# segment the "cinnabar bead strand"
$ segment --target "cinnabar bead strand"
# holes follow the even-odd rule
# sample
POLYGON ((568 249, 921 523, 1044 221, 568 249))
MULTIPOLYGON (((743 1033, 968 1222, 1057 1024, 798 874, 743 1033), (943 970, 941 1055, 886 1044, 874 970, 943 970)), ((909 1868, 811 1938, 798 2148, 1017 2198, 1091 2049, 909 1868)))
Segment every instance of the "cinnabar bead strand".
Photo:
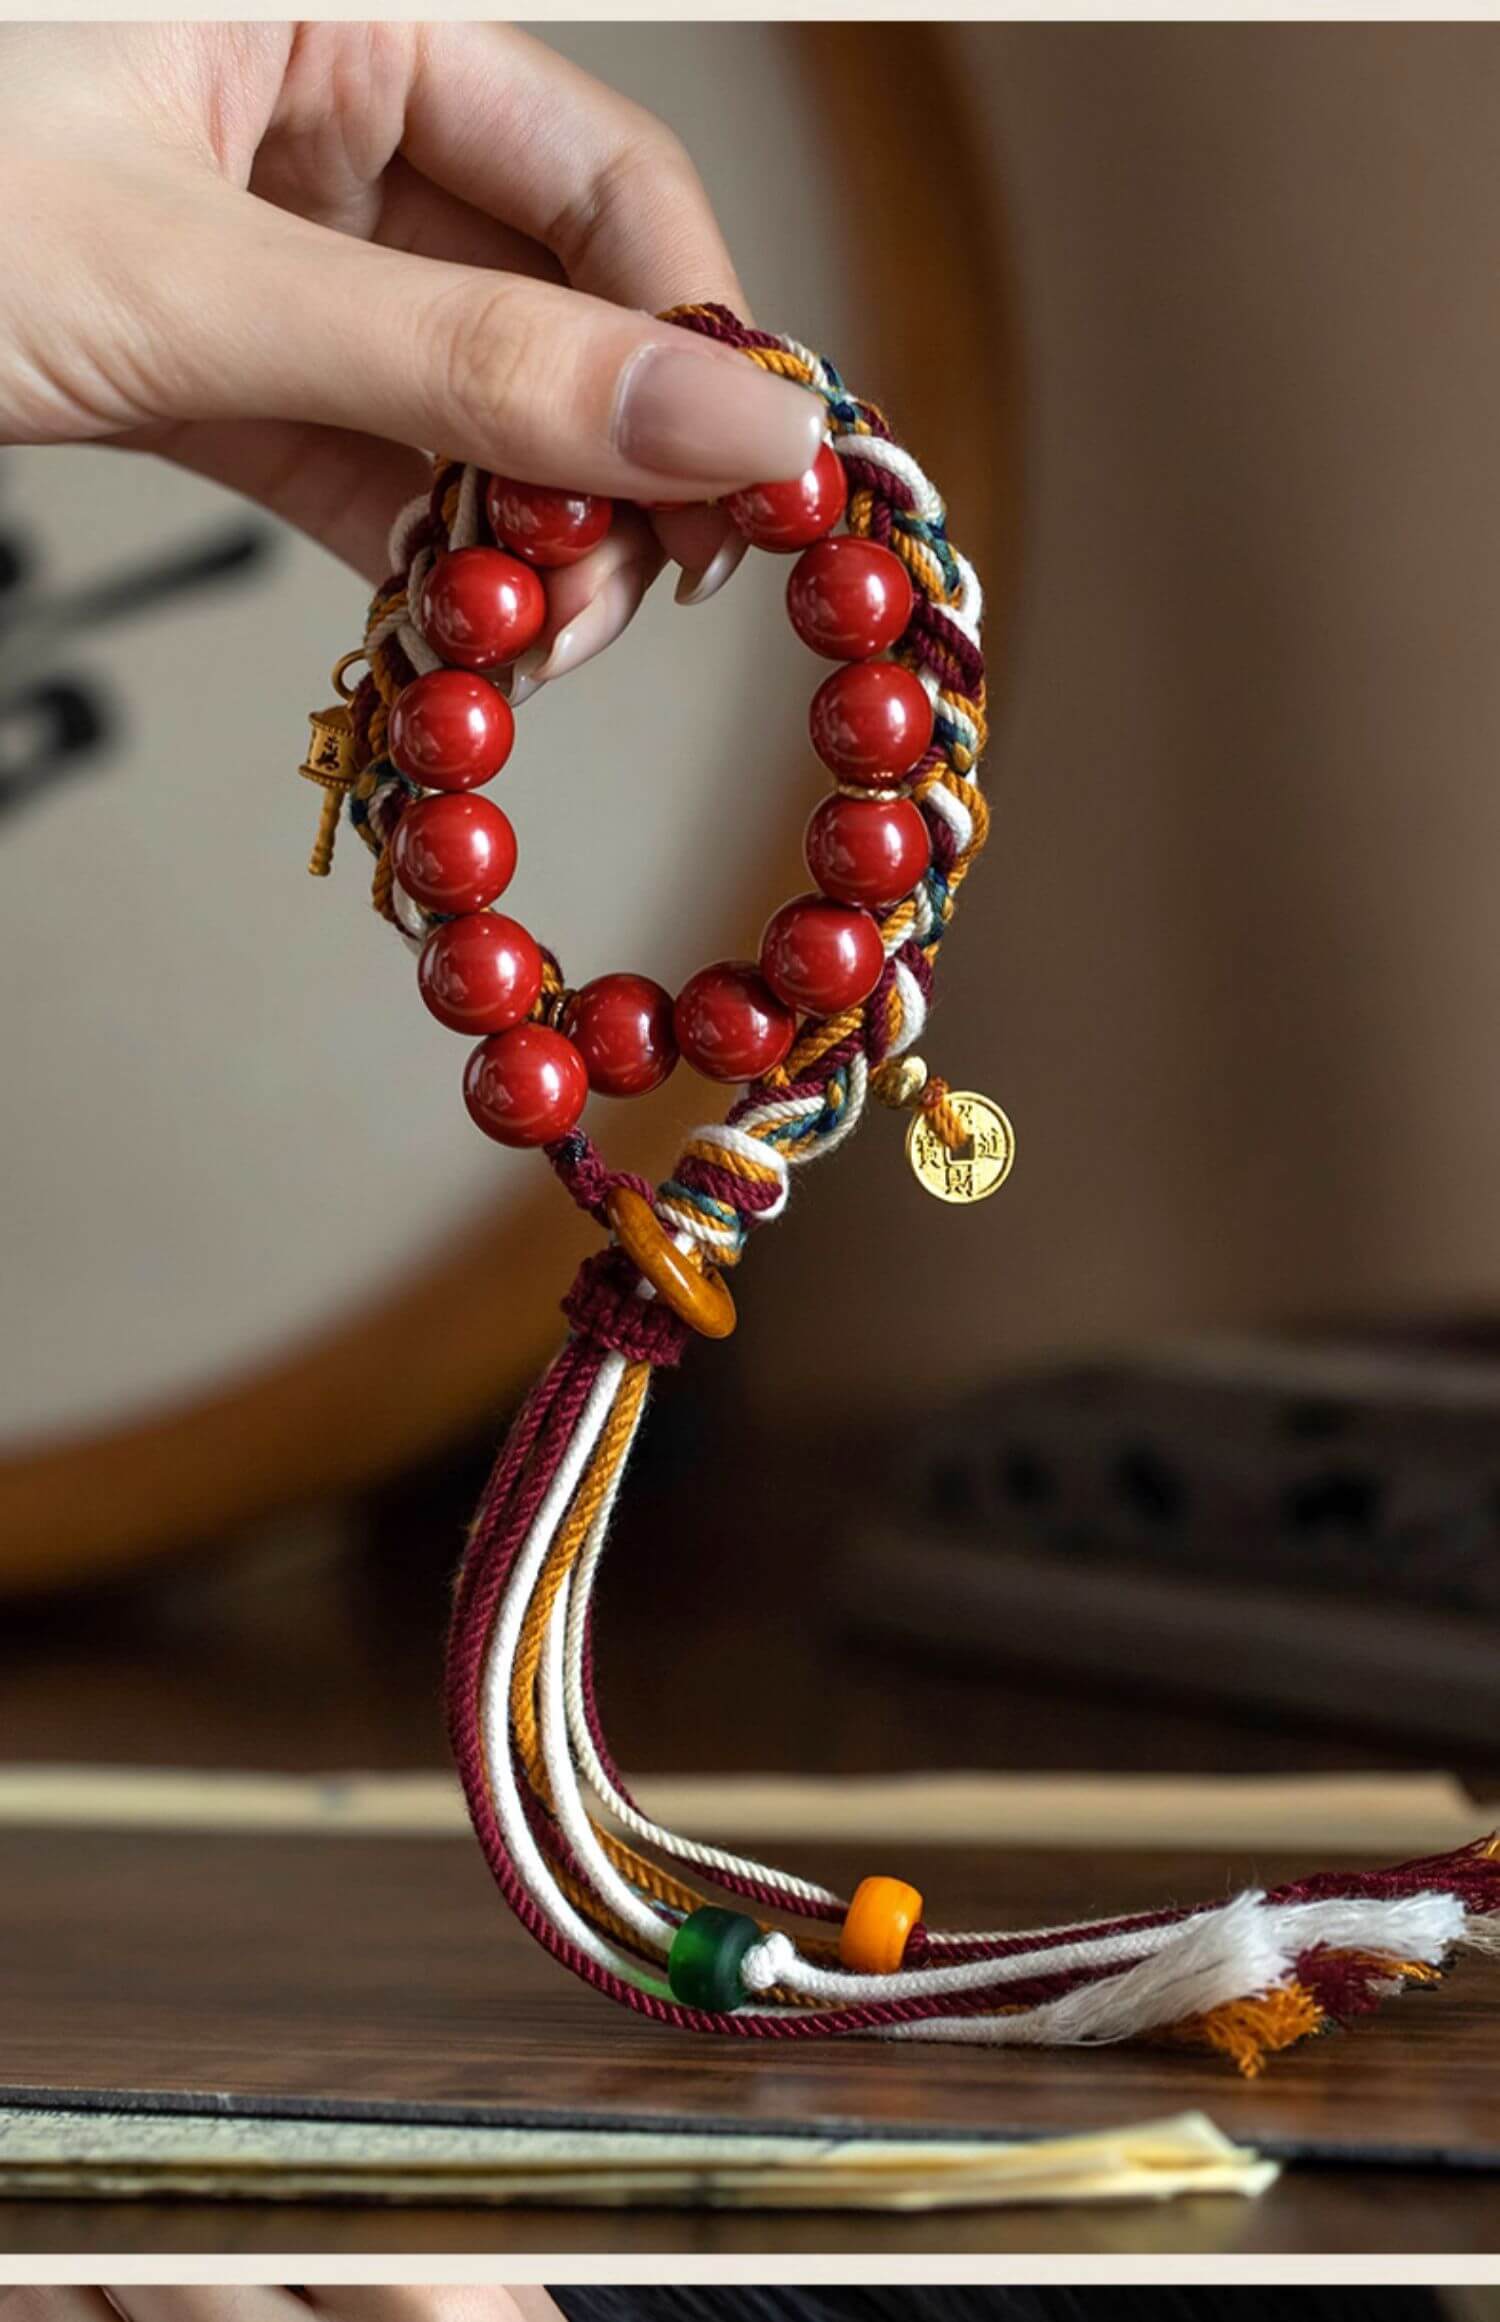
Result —
POLYGON ((822 446, 813 465, 799 477, 789 481, 752 485, 728 496, 724 505, 739 530, 753 545, 772 552, 795 553, 829 534, 843 516, 847 501, 847 481, 843 464, 828 444, 822 446))
POLYGON ((698 1071, 711 1079, 734 1082, 756 1080, 781 1062, 791 1046, 796 1026, 792 1015, 771 990, 753 962, 717 962, 700 970, 685 984, 677 998, 674 1013, 676 1040, 683 1057, 698 1071))
POLYGON ((580 560, 607 535, 612 520, 613 504, 609 498, 541 486, 493 475, 486 486, 486 509, 492 531, 503 546, 533 566, 558 569, 580 560))
POLYGON ((920 811, 909 798, 861 797, 833 792, 813 811, 805 835, 806 861, 817 885, 830 899, 875 910, 894 903, 911 892, 928 868, 931 857, 931 837, 920 811))
POLYGON ((517 856, 516 836, 507 816, 490 802, 470 793, 440 793, 416 802, 404 811, 392 841, 392 866, 401 886, 422 908, 449 916, 480 911, 504 892, 514 872, 517 856))
POLYGON ((438 555, 422 583, 415 615, 418 629, 442 659, 466 670, 480 670, 512 661, 534 644, 545 623, 546 601, 541 582, 527 564, 497 548, 477 546, 438 555))
POLYGON ((884 954, 879 926, 867 911, 833 902, 821 895, 809 894, 788 901, 768 922, 762 938, 760 965, 767 984, 786 1007, 821 1017, 834 1015, 865 1000, 883 972, 884 954))
POLYGON ((911 617, 914 600, 911 582, 898 556, 880 544, 848 535, 819 541, 802 554, 787 581, 787 609, 795 631, 814 652, 837 660, 865 660, 885 651, 899 640, 911 617))
POLYGON ((450 1028, 473 1036, 503 1031, 527 1018, 540 993, 543 971, 542 953, 531 934, 514 919, 487 910, 449 920, 428 934, 418 959, 418 983, 423 999, 435 1018, 450 1028))
POLYGON ((918 766, 931 744, 934 720, 932 704, 917 675, 899 663, 888 661, 855 662, 830 674, 819 686, 810 705, 809 726, 812 745, 822 762, 841 780, 870 787, 891 787, 918 766))
POLYGON ((504 767, 514 745, 515 721, 509 705, 490 680, 466 670, 452 668, 429 672, 404 687, 390 710, 387 743, 388 753, 399 771, 421 787, 461 792, 487 783, 504 767))
POLYGON ((577 1122, 588 1096, 587 1072, 578 1050, 560 1032, 539 1023, 522 1022, 483 1041, 469 1056, 464 1075, 464 1098, 472 1118, 485 1133, 506 1146, 527 1147, 549 1143, 567 1133, 577 1122))
POLYGON ((559 1026, 583 1056, 593 1092, 622 1098, 647 1093, 665 1082, 677 1062, 673 996, 660 984, 644 976, 623 972, 599 976, 573 993, 559 1026))

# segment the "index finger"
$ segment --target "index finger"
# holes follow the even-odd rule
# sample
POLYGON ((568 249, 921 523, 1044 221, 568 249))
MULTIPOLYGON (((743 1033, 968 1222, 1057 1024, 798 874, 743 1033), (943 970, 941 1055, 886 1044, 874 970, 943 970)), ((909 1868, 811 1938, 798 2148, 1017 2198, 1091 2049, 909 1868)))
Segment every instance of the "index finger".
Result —
POLYGON ((743 313, 743 292, 702 182, 681 141, 654 116, 534 38, 511 27, 455 20, 418 26, 402 149, 418 169, 445 188, 551 249, 575 287, 614 302, 655 312, 688 301, 718 300, 743 313))

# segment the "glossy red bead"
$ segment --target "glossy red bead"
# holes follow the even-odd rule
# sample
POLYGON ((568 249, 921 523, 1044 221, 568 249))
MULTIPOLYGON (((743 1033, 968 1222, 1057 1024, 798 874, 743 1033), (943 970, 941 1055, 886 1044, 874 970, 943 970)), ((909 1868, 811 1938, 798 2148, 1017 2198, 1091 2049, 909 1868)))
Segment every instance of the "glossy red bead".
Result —
POLYGON ((921 813, 910 799, 863 797, 832 793, 820 803, 809 820, 805 838, 806 859, 813 878, 823 894, 835 900, 874 909, 890 905, 911 892, 928 868, 931 855, 930 833, 921 813))
POLYGON ((403 813, 392 842, 392 866, 402 887, 422 908, 450 916, 482 910, 503 892, 513 876, 517 857, 515 834, 507 816, 490 802, 470 793, 444 793, 418 801, 403 813))
POLYGON ((416 624, 430 645, 446 661, 466 670, 480 670, 512 661, 534 644, 545 623, 546 601, 541 582, 531 567, 500 549, 478 546, 443 554, 435 560, 420 588, 416 624))
POLYGON ((442 669, 417 678, 400 692, 390 712, 387 745, 391 760, 404 775, 424 788, 461 792, 491 781, 506 763, 514 743, 515 721, 508 703, 488 679, 465 670, 442 669))
POLYGON ((790 900, 768 922, 762 938, 760 965, 766 981, 786 1007, 818 1016, 832 1016, 863 1001, 875 987, 885 962, 879 927, 868 912, 810 894, 790 900))
POLYGON ((892 786, 917 767, 931 744, 934 710, 918 677, 899 663, 880 660, 854 663, 830 674, 814 693, 808 717, 812 744, 822 762, 842 780, 877 787, 892 786))
POLYGON ((739 530, 753 545, 769 551, 787 553, 803 549, 827 535, 842 518, 847 501, 847 481, 843 464, 830 445, 822 446, 811 468, 790 481, 753 485, 728 496, 724 504, 739 530))
POLYGON ((819 541, 803 553, 787 581, 787 608, 795 631, 814 652, 838 660, 863 660, 886 651, 901 637, 912 615, 914 596, 906 570, 895 553, 875 542, 846 535, 819 541))
POLYGON ((717 962, 699 971, 683 986, 675 1004, 674 1021, 677 1043, 684 1058, 700 1073, 715 1080, 744 1081, 757 1079, 782 1061, 791 1045, 795 1030, 793 1015, 778 1001, 753 962, 717 962))
POLYGON ((588 1081, 583 1059, 574 1045, 558 1031, 540 1023, 524 1022, 484 1040, 469 1056, 464 1075, 464 1102, 477 1125, 498 1142, 518 1148, 547 1144, 567 1133, 577 1122, 588 1096, 588 1081))
POLYGON ((418 960, 418 985, 427 1007, 445 1026, 472 1036, 503 1031, 528 1016, 541 990, 543 967, 541 950, 529 932, 512 918, 482 910, 447 921, 427 935, 418 960))
POLYGON ((531 565, 549 568, 562 567, 578 561, 606 536, 613 518, 613 502, 608 498, 545 487, 492 475, 486 489, 486 508, 491 528, 500 544, 531 565))
POLYGON ((580 988, 569 1002, 560 1027, 583 1055, 591 1089, 600 1094, 623 1097, 645 1094, 665 1081, 677 1062, 673 999, 663 986, 644 976, 625 972, 603 975, 580 988))

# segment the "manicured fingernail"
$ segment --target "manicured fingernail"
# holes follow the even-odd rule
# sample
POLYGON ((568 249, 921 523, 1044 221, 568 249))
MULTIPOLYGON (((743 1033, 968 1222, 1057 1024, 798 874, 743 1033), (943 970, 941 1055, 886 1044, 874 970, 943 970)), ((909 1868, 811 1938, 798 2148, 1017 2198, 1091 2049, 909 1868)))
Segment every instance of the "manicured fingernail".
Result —
POLYGON ((727 362, 722 355, 657 341, 639 350, 625 367, 617 398, 613 430, 616 447, 628 460, 654 473, 731 487, 738 482, 783 480, 800 475, 815 459, 824 427, 822 403, 804 389, 760 371, 747 361, 727 362))
POLYGON ((616 639, 628 624, 644 596, 654 569, 641 563, 629 563, 606 577, 596 594, 555 637, 541 669, 541 682, 552 682, 583 665, 616 639))
POLYGON ((512 710, 540 690, 541 673, 547 658, 546 649, 534 646, 519 657, 506 674, 501 688, 512 710))
POLYGON ((707 601, 723 587, 743 559, 748 546, 745 536, 733 529, 707 564, 698 570, 683 568, 675 592, 675 603, 685 606, 699 605, 707 601))

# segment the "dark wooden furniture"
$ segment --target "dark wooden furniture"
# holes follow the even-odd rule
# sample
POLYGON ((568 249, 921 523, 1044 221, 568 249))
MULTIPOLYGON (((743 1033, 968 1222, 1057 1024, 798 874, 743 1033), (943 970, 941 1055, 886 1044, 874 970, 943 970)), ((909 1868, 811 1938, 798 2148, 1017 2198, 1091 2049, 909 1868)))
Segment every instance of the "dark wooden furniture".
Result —
MULTIPOLYGON (((1224 2197, 1154 2208, 971 2212, 920 2220, 835 2216, 265 2208, 252 2205, 9 2203, 0 2215, 11 2248, 618 2249, 679 2250, 1493 2250, 1500 2138, 1500 1963, 1471 1961, 1441 1990, 1409 1996, 1355 2032, 1304 2047, 1249 2084, 1219 2061, 1167 2050, 1016 2054, 812 2044, 770 2051, 667 2033, 607 2006, 552 1966, 500 1908, 474 1851, 465 1842, 13 1831, 0 1832, 0 1888, 8 1898, 0 2008, 0 2080, 8 2091, 168 2091, 251 2096, 293 2109, 309 2100, 416 2113, 715 2122, 984 2132, 1075 2131, 1201 2106, 1230 2134, 1288 2159, 1283 2181, 1255 2203, 1224 2197)), ((1034 1922, 1111 1902, 1126 1906, 1219 1890, 1227 1866, 1182 1854, 1018 1852, 1002 1860, 954 1849, 904 1863, 949 1920, 1034 1922)), ((1237 1879, 1289 1875, 1301 1866, 1290 1859, 1228 1865, 1237 1879)), ((861 1866, 834 1850, 833 1875, 850 1879, 861 1866)))

